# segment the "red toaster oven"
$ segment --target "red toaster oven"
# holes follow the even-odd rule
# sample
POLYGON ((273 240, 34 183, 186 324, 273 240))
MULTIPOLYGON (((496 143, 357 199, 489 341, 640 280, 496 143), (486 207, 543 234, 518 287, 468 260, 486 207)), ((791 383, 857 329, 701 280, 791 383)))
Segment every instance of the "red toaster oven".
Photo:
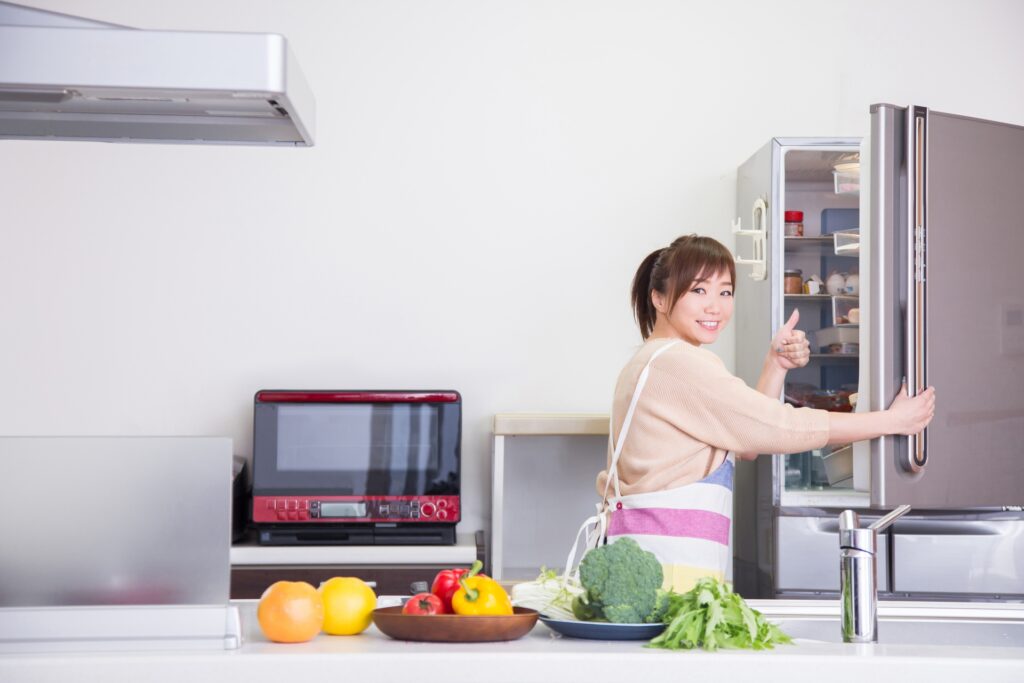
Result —
POLYGON ((457 391, 319 391, 261 390, 255 395, 252 521, 261 544, 276 545, 395 544, 454 544, 460 508, 461 397, 457 391))

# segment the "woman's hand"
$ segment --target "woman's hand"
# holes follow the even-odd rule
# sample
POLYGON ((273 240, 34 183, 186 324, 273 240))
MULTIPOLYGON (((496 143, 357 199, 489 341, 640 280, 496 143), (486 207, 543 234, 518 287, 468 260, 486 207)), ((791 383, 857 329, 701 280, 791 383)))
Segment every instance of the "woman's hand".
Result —
POLYGON ((918 434, 924 430, 933 418, 935 410, 935 392, 934 387, 929 387, 915 397, 908 397, 905 383, 887 411, 893 422, 891 433, 905 435, 913 435, 918 434))
POLYGON ((795 309, 789 319, 772 340, 768 356, 771 362, 775 363, 780 369, 786 371, 807 365, 810 354, 810 348, 804 331, 794 329, 799 320, 799 310, 795 309))

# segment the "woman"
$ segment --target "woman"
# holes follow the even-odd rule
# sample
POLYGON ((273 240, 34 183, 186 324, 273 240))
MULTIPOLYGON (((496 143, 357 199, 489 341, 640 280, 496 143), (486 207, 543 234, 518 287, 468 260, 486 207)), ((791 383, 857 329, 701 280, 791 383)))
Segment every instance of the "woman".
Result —
POLYGON ((703 575, 723 579, 728 560, 732 507, 733 453, 750 460, 760 453, 793 453, 892 434, 910 435, 921 432, 934 416, 934 390, 930 388, 911 399, 904 389, 887 410, 864 413, 838 413, 786 405, 779 401, 787 371, 807 364, 810 348, 803 333, 794 329, 799 315, 795 312, 772 341, 755 391, 729 372, 719 358, 701 346, 715 341, 732 316, 735 281, 735 261, 725 246, 708 237, 688 235, 644 258, 631 286, 633 308, 645 342, 618 376, 613 403, 609 469, 600 473, 597 484, 611 511, 607 532, 608 540, 629 535, 658 556, 665 570, 665 586, 685 592, 703 575))

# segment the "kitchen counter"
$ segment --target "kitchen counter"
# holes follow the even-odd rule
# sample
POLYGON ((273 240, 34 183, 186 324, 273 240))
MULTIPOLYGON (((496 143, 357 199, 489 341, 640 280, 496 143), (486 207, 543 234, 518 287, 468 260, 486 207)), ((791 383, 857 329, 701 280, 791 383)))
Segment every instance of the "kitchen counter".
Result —
POLYGON ((578 640, 559 637, 540 623, 526 637, 513 642, 464 644, 413 643, 392 640, 372 627, 361 636, 319 636, 308 643, 288 645, 269 643, 261 634, 255 618, 256 601, 239 601, 245 641, 239 650, 210 652, 8 655, 0 657, 0 679, 6 683, 74 681, 79 682, 144 680, 148 682, 244 680, 248 683, 279 683, 286 680, 404 681, 417 679, 456 682, 583 682, 645 680, 783 680, 789 683, 832 681, 898 680, 902 682, 982 680, 986 683, 1024 680, 1024 647, 956 647, 928 645, 849 645, 808 640, 762 652, 742 651, 664 651, 645 648, 643 641, 617 642, 578 640))

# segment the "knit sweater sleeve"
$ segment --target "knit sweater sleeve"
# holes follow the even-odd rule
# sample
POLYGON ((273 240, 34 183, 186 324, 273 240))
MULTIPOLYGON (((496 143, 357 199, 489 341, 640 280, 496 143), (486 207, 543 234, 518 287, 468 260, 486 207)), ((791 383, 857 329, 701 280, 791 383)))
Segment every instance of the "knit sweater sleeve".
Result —
POLYGON ((652 363, 647 392, 651 407, 677 428, 699 441, 721 449, 739 452, 778 453, 792 453, 823 447, 827 442, 829 431, 827 411, 808 408, 796 408, 764 395, 730 373, 716 355, 704 349, 680 345, 652 363))

